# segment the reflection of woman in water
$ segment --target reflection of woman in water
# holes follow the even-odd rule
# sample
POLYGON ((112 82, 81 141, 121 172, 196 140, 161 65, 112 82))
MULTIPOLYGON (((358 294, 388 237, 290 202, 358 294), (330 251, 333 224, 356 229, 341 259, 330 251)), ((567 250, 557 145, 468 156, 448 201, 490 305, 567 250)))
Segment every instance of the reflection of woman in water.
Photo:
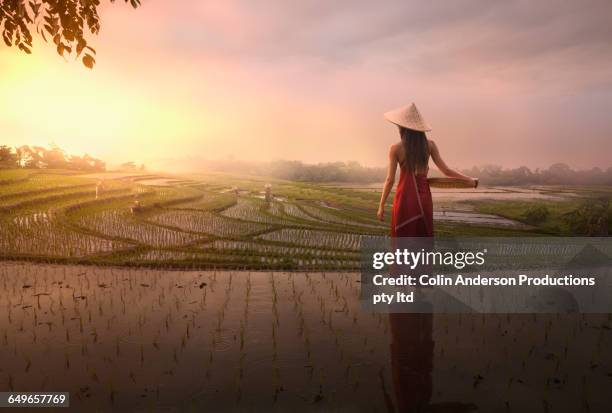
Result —
MULTIPOLYGON (((475 187, 477 181, 448 167, 442 159, 435 143, 427 139, 425 132, 431 130, 421 116, 414 104, 406 107, 386 113, 387 120, 399 126, 401 141, 390 148, 388 173, 384 186, 377 215, 380 220, 384 220, 384 205, 394 183, 397 166, 400 165, 400 176, 394 199, 391 223, 391 237, 433 237, 433 207, 430 189, 427 179, 429 157, 446 176, 458 178, 475 187)), ((432 377, 434 344, 432 336, 433 314, 429 313, 389 313, 391 337, 390 351, 393 382, 398 410, 402 412, 415 412, 424 411, 429 404, 432 394, 432 377)))

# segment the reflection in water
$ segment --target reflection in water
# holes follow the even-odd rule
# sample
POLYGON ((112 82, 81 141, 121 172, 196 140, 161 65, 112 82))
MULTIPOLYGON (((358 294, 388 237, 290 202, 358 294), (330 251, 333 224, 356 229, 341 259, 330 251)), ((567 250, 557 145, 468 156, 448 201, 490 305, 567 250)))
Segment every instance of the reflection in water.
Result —
POLYGON ((305 412, 468 412, 478 406, 481 412, 523 412, 536 410, 554 412, 612 412, 612 400, 609 396, 612 353, 612 315, 396 314, 389 316, 364 311, 360 299, 360 274, 339 273, 302 273, 171 271, 0 262, 0 390, 69 391, 73 411, 203 411, 226 412, 246 411, 305 412))
POLYGON ((399 412, 420 412, 426 409, 432 397, 432 376, 434 343, 432 335, 433 321, 433 314, 390 313, 389 318, 391 336, 390 353, 393 383, 397 404, 399 412))
POLYGON ((432 303, 421 303, 423 313, 389 313, 389 323, 391 336, 390 349, 390 354, 393 384, 397 406, 396 411, 402 413, 443 412, 466 413, 478 409, 473 403, 457 402, 432 403, 433 385, 433 369, 434 351, 432 303))

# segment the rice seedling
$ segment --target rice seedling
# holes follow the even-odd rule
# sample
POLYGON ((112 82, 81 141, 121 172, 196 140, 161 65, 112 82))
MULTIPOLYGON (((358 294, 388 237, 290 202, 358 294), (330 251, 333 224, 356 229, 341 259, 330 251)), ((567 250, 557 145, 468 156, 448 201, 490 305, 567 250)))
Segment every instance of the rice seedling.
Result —
POLYGON ((328 248, 334 248, 358 251, 360 245, 361 239, 360 235, 355 234, 320 231, 301 229, 282 229, 261 235, 257 238, 264 240, 277 242, 294 245, 301 245, 309 247, 328 248))
POLYGON ((155 247, 168 247, 184 245, 203 239, 196 235, 173 230, 141 222, 135 221, 128 210, 110 210, 83 216, 76 223, 87 230, 94 231, 110 238, 116 238, 128 240, 155 247))
POLYGON ((224 217, 213 213, 206 212, 178 211, 165 212, 153 218, 152 222, 190 232, 229 237, 236 236, 243 236, 263 231, 269 227, 262 224, 245 222, 224 217))

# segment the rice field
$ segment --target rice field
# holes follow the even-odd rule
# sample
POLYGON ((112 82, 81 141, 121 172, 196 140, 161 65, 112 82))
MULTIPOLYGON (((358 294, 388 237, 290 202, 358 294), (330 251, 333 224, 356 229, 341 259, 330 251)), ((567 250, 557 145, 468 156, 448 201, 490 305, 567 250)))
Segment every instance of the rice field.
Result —
MULTIPOLYGON (((69 391, 74 411, 213 411, 378 412, 407 411, 602 412, 612 410, 607 390, 612 383, 612 318, 608 315, 381 315, 365 311, 360 302, 359 249, 362 236, 386 234, 389 222, 374 221, 378 192, 217 174, 184 176, 107 173, 86 176, 66 171, 0 170, 0 390, 69 391), (273 199, 266 201, 262 194, 266 184, 272 184, 273 199)), ((486 211, 470 210, 473 204, 453 201, 435 214, 437 234, 518 235, 537 234, 537 228, 516 221, 522 214, 500 217, 488 203, 486 211)))
POLYGON ((383 315, 364 312, 359 301, 359 274, 351 272, 178 271, 0 262, 0 309, 0 350, 2 357, 0 384, 3 390, 70 391, 72 407, 78 411, 335 411, 384 412, 403 407, 427 404, 433 411, 604 412, 612 407, 608 392, 612 376, 612 323, 610 315, 383 315))
MULTIPOLYGON (((275 270, 345 270, 358 268, 357 252, 363 235, 382 235, 388 233, 389 212, 385 222, 378 222, 375 217, 379 193, 361 188, 328 186, 221 174, 175 176, 166 174, 109 172, 89 175, 66 171, 44 170, 0 170, 0 258, 44 262, 89 263, 99 265, 119 265, 210 269, 275 270), (272 189, 272 199, 266 200, 264 194, 268 183, 272 189)), ((504 236, 537 234, 539 229, 520 221, 522 212, 513 210, 511 215, 491 201, 480 200, 484 195, 499 196, 532 194, 534 203, 541 196, 570 197, 575 204, 578 194, 587 194, 587 188, 572 187, 565 191, 560 188, 483 189, 459 202, 453 192, 452 200, 439 198, 434 192, 436 229, 439 235, 467 234, 504 236)), ((550 234, 551 224, 544 232, 550 234)))
POLYGON ((291 244, 300 245, 308 247, 334 248, 351 251, 358 251, 361 239, 359 234, 319 231, 307 229, 282 229, 277 231, 266 233, 258 237, 263 240, 271 241, 283 244, 291 244))
POLYGON ((362 196, 357 191, 351 199, 343 190, 336 194, 300 184, 273 182, 274 198, 267 201, 262 194, 267 182, 226 176, 222 181, 218 175, 188 177, 144 173, 140 174, 102 173, 87 175, 61 171, 30 171, 26 174, 21 171, 0 170, 0 257, 13 260, 35 260, 39 262, 58 262, 89 263, 99 265, 136 265, 190 268, 279 269, 305 270, 357 268, 360 234, 385 234, 387 224, 374 222, 362 196), (320 197, 328 202, 346 202, 347 209, 330 211, 314 197, 320 197))
POLYGON ((158 247, 184 245, 204 238, 193 234, 177 231, 147 223, 140 222, 131 218, 129 211, 109 210, 97 213, 85 215, 79 219, 78 224, 83 228, 94 231, 110 238, 115 238, 128 239, 146 245, 158 247))

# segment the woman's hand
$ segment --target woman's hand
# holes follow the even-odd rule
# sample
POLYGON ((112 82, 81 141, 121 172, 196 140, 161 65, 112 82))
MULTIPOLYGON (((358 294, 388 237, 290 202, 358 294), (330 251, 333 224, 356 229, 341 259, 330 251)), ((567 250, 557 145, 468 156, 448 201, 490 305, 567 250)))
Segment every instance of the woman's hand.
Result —
POLYGON ((377 217, 380 221, 384 221, 384 206, 382 205, 380 206, 379 207, 377 213, 377 217))

